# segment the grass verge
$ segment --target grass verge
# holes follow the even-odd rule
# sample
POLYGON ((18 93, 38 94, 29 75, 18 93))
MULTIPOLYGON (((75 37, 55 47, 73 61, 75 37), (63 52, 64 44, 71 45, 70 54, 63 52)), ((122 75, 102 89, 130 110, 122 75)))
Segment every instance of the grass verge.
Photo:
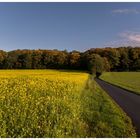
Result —
POLYGON ((84 94, 82 95, 83 107, 84 110, 82 116, 86 117, 84 119, 88 125, 89 126, 88 135, 90 137, 132 137, 136 137, 136 134, 134 128, 130 119, 123 111, 112 99, 109 95, 102 90, 94 80, 90 80, 90 78, 87 83, 87 85, 84 94))
POLYGON ((105 72, 107 73, 103 73, 100 77, 100 79, 101 79, 110 83, 117 86, 122 88, 140 95, 140 72, 105 72))

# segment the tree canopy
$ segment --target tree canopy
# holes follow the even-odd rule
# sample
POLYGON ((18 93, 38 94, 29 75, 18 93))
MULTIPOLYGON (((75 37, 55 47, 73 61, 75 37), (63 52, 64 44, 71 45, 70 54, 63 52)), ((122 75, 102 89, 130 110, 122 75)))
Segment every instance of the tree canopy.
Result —
POLYGON ((7 52, 2 50, 0 50, 0 68, 3 69, 70 69, 85 70, 96 73, 96 72, 109 71, 139 71, 140 69, 140 48, 138 47, 120 47, 118 48, 93 48, 83 52, 76 51, 68 52, 65 49, 64 51, 54 50, 15 50, 7 52))

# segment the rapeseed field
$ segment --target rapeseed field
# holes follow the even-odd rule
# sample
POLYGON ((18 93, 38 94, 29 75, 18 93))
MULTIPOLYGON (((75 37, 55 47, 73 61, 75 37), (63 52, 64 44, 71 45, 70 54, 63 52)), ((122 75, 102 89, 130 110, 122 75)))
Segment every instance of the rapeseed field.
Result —
POLYGON ((136 137, 135 129, 132 125, 130 118, 119 108, 105 92, 101 90, 99 86, 95 82, 92 76, 87 73, 83 72, 76 72, 53 70, 1 70, 0 73, 0 137, 24 138, 29 138, 45 137, 49 138, 78 137, 136 137))

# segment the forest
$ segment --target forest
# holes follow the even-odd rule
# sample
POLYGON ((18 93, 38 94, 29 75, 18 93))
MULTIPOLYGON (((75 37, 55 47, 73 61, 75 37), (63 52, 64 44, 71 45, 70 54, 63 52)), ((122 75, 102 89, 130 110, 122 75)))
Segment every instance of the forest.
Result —
POLYGON ((111 48, 107 47, 109 48, 92 48, 84 52, 74 51, 69 52, 66 50, 62 51, 56 50, 40 50, 42 49, 36 50, 25 50, 27 49, 21 50, 15 50, 7 52, 2 50, 0 50, 0 69, 69 69, 80 70, 84 70, 92 72, 100 72, 100 73, 104 71, 139 71, 140 69, 140 48, 138 47, 127 47, 111 48))

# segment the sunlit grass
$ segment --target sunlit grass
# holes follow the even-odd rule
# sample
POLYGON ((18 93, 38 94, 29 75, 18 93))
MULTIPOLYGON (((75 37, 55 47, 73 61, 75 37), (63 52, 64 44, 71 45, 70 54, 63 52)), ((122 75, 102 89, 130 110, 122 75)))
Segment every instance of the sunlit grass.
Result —
POLYGON ((119 86, 124 88, 135 92, 139 94, 140 94, 140 72, 106 72, 108 73, 103 73, 100 78, 106 81, 119 86))

